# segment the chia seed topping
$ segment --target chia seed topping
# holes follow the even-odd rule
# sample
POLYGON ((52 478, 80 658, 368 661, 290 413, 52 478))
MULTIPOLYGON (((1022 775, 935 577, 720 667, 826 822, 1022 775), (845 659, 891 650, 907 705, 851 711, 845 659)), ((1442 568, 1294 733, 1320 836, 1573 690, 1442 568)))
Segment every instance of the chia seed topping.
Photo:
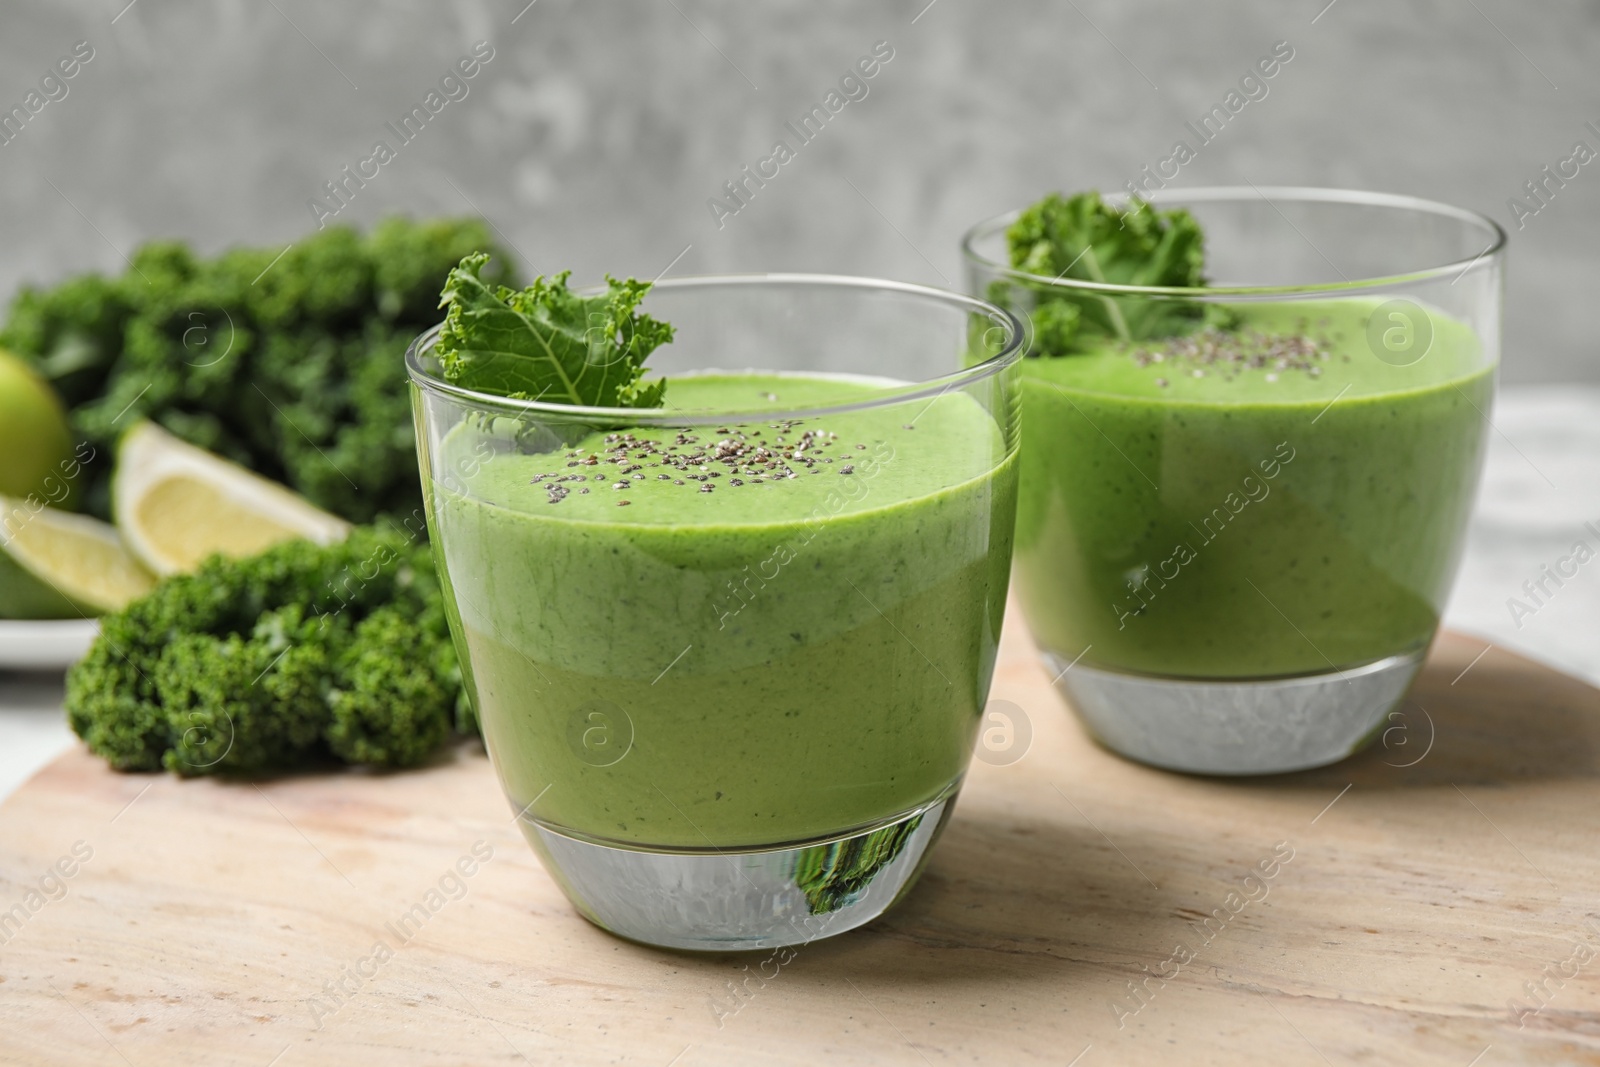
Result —
MULTIPOLYGON (((796 479, 800 473, 822 474, 822 465, 836 462, 830 451, 867 451, 868 443, 840 441, 838 434, 821 428, 802 428, 801 420, 785 420, 768 424, 766 431, 756 428, 718 427, 712 440, 703 444, 699 435, 683 431, 669 431, 671 437, 651 438, 628 432, 607 433, 598 452, 571 449, 560 455, 567 469, 606 465, 614 468, 614 473, 541 473, 531 477, 531 484, 545 486, 550 504, 558 504, 572 492, 563 482, 610 482, 612 490, 622 490, 648 478, 647 468, 663 469, 652 479, 678 486, 694 481, 700 493, 712 493, 712 481, 727 476, 726 485, 733 487, 796 479)), ((857 474, 856 464, 847 462, 838 468, 841 475, 857 474)), ((616 500, 617 506, 631 506, 632 500, 616 500)), ((583 486, 578 493, 589 494, 589 486, 583 486)))
MULTIPOLYGON (((1142 368, 1157 364, 1179 363, 1195 378, 1206 377, 1206 370, 1214 370, 1228 380, 1247 370, 1268 370, 1267 380, 1276 381, 1278 371, 1303 371, 1312 377, 1320 377, 1322 363, 1330 358, 1333 341, 1326 337, 1313 337, 1308 331, 1309 323, 1301 321, 1298 333, 1268 333, 1252 330, 1234 332, 1208 327, 1188 335, 1166 339, 1157 346, 1142 346, 1127 349, 1135 364, 1142 368)), ((1166 387, 1167 378, 1157 378, 1156 385, 1166 387)))

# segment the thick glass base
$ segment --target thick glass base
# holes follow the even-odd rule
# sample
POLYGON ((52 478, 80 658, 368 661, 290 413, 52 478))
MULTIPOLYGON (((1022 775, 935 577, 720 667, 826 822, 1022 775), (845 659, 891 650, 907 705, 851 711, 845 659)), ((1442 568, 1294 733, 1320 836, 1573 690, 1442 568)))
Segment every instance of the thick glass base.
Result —
POLYGON ((520 820, 524 833, 581 914, 600 927, 627 939, 667 948, 707 951, 755 950, 802 944, 861 926, 883 914, 912 885, 954 805, 954 790, 941 799, 862 832, 778 848, 676 851, 634 849, 581 840, 526 818, 520 820))
POLYGON ((1394 656, 1346 670, 1291 677, 1254 680, 1177 679, 1119 673, 1083 666, 1046 651, 1042 657, 1088 730, 1107 748, 1137 761, 1181 772, 1223 775, 1256 775, 1295 771, 1334 763, 1354 753, 1375 737, 1387 714, 1398 706, 1423 663, 1425 651, 1394 656))

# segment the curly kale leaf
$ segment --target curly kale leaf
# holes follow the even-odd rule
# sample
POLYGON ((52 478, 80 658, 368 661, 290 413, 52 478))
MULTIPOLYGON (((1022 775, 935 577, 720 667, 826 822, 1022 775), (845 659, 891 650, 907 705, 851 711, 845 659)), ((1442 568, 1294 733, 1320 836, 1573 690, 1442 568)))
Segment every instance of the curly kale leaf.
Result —
POLYGON ((86 658, 68 672, 66 701, 69 723, 90 749, 120 770, 169 770, 187 776, 219 773, 254 775, 337 761, 392 767, 413 766, 428 759, 450 734, 463 698, 460 672, 445 623, 441 592, 427 546, 413 544, 399 531, 363 527, 336 545, 289 542, 244 561, 213 557, 193 575, 171 578, 121 612, 102 618, 102 633, 86 658))
POLYGON ((630 279, 622 283, 607 275, 607 292, 585 297, 567 289, 568 272, 538 278, 524 290, 490 286, 479 277, 488 256, 469 255, 449 274, 439 305, 449 310, 435 349, 447 380, 464 387, 514 398, 595 407, 660 407, 666 382, 643 383, 644 363, 654 349, 672 339, 673 327, 636 311, 652 284, 630 279))
POLYGON ((316 633, 316 624, 303 625, 298 605, 265 615, 251 634, 182 634, 166 647, 156 665, 156 685, 160 703, 170 722, 169 747, 162 755, 162 767, 188 777, 216 771, 255 775, 295 764, 298 755, 316 748, 328 716, 322 689, 328 670, 329 639, 316 633))
POLYGON ((0 339, 0 346, 31 358, 69 407, 75 407, 101 394, 121 350, 123 332, 133 313, 132 297, 120 281, 96 274, 80 275, 49 289, 23 287, 16 296, 0 339))
POLYGON ((342 649, 327 700, 332 716, 324 734, 333 753, 347 762, 401 767, 414 766, 426 760, 450 734, 458 687, 449 677, 441 678, 429 662, 435 637, 417 626, 415 620, 390 607, 373 613, 356 626, 350 642, 342 649))
POLYGON ((421 506, 403 352, 411 339, 436 322, 439 284, 463 256, 480 249, 494 252, 493 265, 481 273, 486 282, 515 283, 515 275, 482 220, 392 218, 363 235, 346 227, 330 226, 288 247, 236 248, 205 259, 178 242, 151 242, 132 253, 132 267, 118 279, 86 274, 47 288, 24 287, 12 303, 0 343, 33 362, 65 398, 75 435, 97 448, 87 470, 86 510, 108 518, 113 446, 122 428, 144 416, 186 440, 283 482, 316 504, 357 523, 413 512, 421 506))
MULTIPOLYGON (((1052 193, 1022 212, 1006 233, 1011 266, 1017 270, 1055 280, 1063 279, 1141 287, 1204 288, 1204 234, 1192 214, 1181 208, 1159 212, 1135 197, 1125 210, 1105 202, 1096 191, 1065 197, 1052 193)), ((1062 355, 1087 349, 1105 340, 1134 342, 1186 334, 1204 325, 1227 328, 1235 317, 1219 305, 1184 299, 1100 294, 1046 284, 1006 281, 992 294, 1032 316, 1035 354, 1062 355)))

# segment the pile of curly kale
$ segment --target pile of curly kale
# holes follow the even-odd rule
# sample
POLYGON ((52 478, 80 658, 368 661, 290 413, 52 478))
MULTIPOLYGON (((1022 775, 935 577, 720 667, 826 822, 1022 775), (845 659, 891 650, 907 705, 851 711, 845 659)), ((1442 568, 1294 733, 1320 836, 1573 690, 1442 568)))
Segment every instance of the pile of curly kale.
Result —
POLYGON ((24 288, 15 299, 0 335, 0 345, 33 361, 64 398, 76 438, 99 446, 87 473, 86 509, 109 518, 109 480, 116 436, 142 415, 185 439, 293 488, 319 506, 359 523, 384 514, 408 514, 421 505, 403 353, 414 336, 438 321, 440 280, 469 252, 493 253, 486 280, 512 282, 510 263, 480 220, 414 221, 393 217, 363 236, 346 227, 329 227, 288 247, 235 248, 211 259, 199 258, 181 242, 154 242, 137 249, 122 276, 81 275, 49 288, 24 288))
POLYGON ((169 770, 184 775, 266 773, 337 761, 391 767, 414 766, 427 760, 453 731, 476 731, 447 627, 441 590, 428 548, 395 529, 359 527, 343 542, 325 547, 295 540, 243 561, 214 557, 193 574, 171 578, 124 610, 101 619, 101 634, 89 654, 67 674, 68 723, 93 751, 119 770, 169 770))

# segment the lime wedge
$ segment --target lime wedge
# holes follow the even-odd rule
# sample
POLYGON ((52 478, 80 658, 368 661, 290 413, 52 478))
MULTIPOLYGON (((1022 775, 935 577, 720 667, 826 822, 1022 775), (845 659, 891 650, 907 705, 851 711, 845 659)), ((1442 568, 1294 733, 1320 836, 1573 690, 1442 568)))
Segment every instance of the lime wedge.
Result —
POLYGON ((343 539, 351 527, 343 520, 317 508, 283 486, 181 440, 150 422, 142 422, 127 432, 120 443, 113 485, 113 503, 117 526, 129 550, 149 569, 160 576, 189 572, 210 555, 219 553, 232 558, 248 557, 284 541, 299 537, 324 545, 343 539))
POLYGON ((118 610, 153 587, 154 578, 127 552, 113 526, 92 518, 0 496, 0 606, 0 617, 19 619, 68 618, 90 616, 118 610))

